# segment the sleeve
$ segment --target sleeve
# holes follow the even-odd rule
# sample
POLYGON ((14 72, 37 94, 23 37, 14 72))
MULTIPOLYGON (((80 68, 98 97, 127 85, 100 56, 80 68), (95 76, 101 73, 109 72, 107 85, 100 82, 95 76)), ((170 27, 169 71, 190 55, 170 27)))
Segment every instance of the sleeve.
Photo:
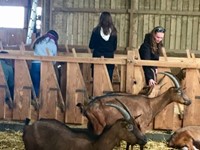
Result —
POLYGON ((92 34, 90 39, 89 46, 90 49, 94 49, 95 48, 96 38, 95 33, 93 28, 92 34))
POLYGON ((114 43, 114 51, 118 50, 117 49, 117 36, 115 36, 114 43))
MULTIPOLYGON (((151 60, 151 55, 150 48, 147 46, 143 44, 139 50, 139 53, 142 60, 151 60)), ((155 70, 155 67, 151 66, 143 66, 144 73, 147 86, 148 84, 150 79, 154 79, 154 74, 153 70, 155 70)))

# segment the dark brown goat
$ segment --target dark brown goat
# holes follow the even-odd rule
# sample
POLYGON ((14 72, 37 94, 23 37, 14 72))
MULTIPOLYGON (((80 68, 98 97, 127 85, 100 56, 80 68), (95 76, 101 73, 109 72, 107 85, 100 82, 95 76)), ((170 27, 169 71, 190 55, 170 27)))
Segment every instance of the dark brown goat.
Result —
POLYGON ((81 129, 71 128, 60 122, 56 120, 50 119, 44 119, 37 121, 31 125, 25 126, 23 133, 23 140, 25 145, 25 149, 28 150, 84 150, 111 150, 122 140, 129 142, 133 145, 137 143, 142 144, 146 144, 147 141, 145 136, 141 132, 138 128, 137 124, 127 111, 123 108, 114 104, 105 104, 109 107, 114 107, 125 117, 117 120, 110 128, 105 130, 102 134, 94 138, 93 135, 91 139, 90 132, 86 129, 81 129))
POLYGON ((200 149, 200 126, 188 126, 181 128, 175 131, 174 135, 173 133, 169 140, 168 145, 170 147, 177 148, 181 148, 186 146, 188 149, 189 150, 195 150, 194 146, 198 149, 200 149))

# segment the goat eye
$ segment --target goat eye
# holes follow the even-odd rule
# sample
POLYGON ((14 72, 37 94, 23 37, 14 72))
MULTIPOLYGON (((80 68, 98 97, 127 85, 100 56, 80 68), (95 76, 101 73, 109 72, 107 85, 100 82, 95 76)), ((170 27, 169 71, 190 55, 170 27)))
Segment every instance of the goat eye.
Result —
POLYGON ((133 125, 129 124, 127 126, 128 131, 132 131, 133 129, 133 125))
POLYGON ((182 93, 179 89, 177 92, 178 95, 181 95, 182 93))

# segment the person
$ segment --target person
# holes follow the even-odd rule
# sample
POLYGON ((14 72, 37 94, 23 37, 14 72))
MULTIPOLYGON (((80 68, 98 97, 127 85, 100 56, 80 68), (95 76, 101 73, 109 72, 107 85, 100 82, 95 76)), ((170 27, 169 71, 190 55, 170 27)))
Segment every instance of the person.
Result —
MULTIPOLYGON (((6 92, 5 102, 8 104, 9 108, 10 108, 14 107, 11 105, 13 105, 11 101, 10 100, 14 101, 12 100, 14 100, 14 73, 13 62, 11 60, 7 59, 0 59, 0 61, 4 74, 5 79, 7 84, 8 90, 6 92)), ((6 51, 0 51, 0 54, 8 54, 8 52, 6 51)))
MULTIPOLYGON (((37 56, 55 56, 57 55, 57 51, 58 45, 57 43, 59 38, 58 33, 54 30, 49 30, 48 32, 36 39, 34 43, 33 44, 34 55, 37 56), (48 53, 47 51, 48 48, 48 53)), ((33 60, 31 65, 31 69, 30 72, 34 88, 35 89, 35 93, 37 97, 39 96, 40 78, 40 63, 42 63, 38 60, 33 60)))
MULTIPOLYGON (((100 16, 98 25, 93 29, 90 40, 89 44, 89 48, 94 51, 93 52, 92 56, 94 57, 98 57, 113 58, 114 56, 114 52, 116 51, 117 45, 117 32, 116 28, 113 23, 111 15, 109 12, 102 12, 100 16)), ((112 81, 113 72, 114 68, 114 64, 106 64, 107 68, 110 79, 112 81)), ((93 64, 92 66, 92 74, 93 72, 93 64)))
MULTIPOLYGON (((166 29, 161 26, 156 26, 151 32, 146 34, 143 42, 139 49, 139 54, 141 59, 144 60, 159 60, 159 56, 162 54, 163 40, 165 33, 166 29)), ((143 66, 143 67, 146 83, 149 87, 150 85, 150 87, 155 85, 156 83, 157 66, 143 66)))

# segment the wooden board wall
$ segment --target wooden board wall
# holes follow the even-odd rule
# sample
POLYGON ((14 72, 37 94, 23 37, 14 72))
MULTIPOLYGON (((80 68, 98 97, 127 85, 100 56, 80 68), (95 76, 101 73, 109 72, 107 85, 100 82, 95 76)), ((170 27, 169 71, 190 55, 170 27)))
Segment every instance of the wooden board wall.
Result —
POLYGON ((140 46, 146 33, 151 31, 154 27, 160 25, 166 28, 167 31, 165 35, 164 44, 167 51, 172 50, 183 50, 187 49, 194 50, 200 50, 200 33, 198 32, 200 27, 199 25, 200 7, 200 0, 176 0, 178 1, 170 0, 94 0, 54 0, 51 5, 51 24, 50 28, 57 30, 61 38, 60 39, 59 44, 66 44, 66 40, 69 45, 77 45, 81 46, 86 47, 88 46, 89 40, 93 27, 98 23, 98 19, 101 12, 106 10, 111 12, 113 19, 118 31, 118 50, 122 50, 136 48, 140 46))

